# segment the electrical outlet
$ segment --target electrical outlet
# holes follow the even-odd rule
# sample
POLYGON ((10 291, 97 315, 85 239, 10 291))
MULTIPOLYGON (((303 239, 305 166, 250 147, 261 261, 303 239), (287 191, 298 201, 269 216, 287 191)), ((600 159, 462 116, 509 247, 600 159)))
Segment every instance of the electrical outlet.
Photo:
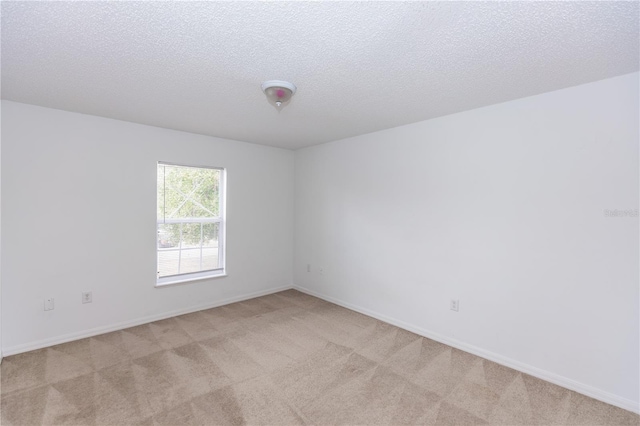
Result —
POLYGON ((88 303, 92 303, 92 292, 88 291, 90 292, 83 292, 82 295, 82 303, 84 304, 88 303))
POLYGON ((311 271, 311 265, 309 264, 307 264, 307 273, 310 273, 311 271))
POLYGON ((450 310, 458 312, 459 310, 459 300, 457 299, 451 299, 450 302, 450 310))
POLYGON ((323 268, 319 268, 318 273, 319 271, 319 275, 324 275, 324 270, 323 268))
POLYGON ((44 310, 46 311, 53 310, 54 308, 54 298, 46 298, 44 302, 44 310))

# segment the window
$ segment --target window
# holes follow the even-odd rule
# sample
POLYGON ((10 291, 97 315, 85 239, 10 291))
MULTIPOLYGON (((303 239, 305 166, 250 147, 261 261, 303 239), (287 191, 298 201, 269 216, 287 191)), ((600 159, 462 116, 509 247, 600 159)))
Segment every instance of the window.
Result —
POLYGON ((157 170, 157 285, 162 285, 224 275, 225 271, 225 254, 224 247, 225 225, 224 205, 225 169, 215 168, 184 166, 158 162, 157 170))

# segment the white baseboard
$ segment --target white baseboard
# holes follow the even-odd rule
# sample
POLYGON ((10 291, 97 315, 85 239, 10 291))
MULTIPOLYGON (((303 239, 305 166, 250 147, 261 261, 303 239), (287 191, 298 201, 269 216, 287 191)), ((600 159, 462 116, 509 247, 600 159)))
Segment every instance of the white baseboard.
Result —
POLYGON ((45 339, 25 344, 2 348, 2 356, 8 356, 69 342, 106 333, 124 329, 156 321, 202 310, 213 308, 275 293, 293 288, 292 286, 281 287, 247 294, 221 300, 215 302, 198 305, 183 309, 176 310, 144 317, 138 319, 126 321, 106 326, 98 327, 82 331, 45 339))
POLYGON ((478 356, 560 386, 590 397, 635 413, 640 413, 640 404, 636 401, 630 400, 557 374, 535 367, 520 362, 466 343, 433 332, 364 308, 334 298, 299 286, 292 287, 302 292, 374 318, 422 336, 478 356))

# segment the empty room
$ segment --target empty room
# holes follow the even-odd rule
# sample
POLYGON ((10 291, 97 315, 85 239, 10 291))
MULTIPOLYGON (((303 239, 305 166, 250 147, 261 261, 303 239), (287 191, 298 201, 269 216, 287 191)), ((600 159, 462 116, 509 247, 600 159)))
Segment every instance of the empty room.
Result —
POLYGON ((10 425, 640 425, 640 86, 640 1, 493 2, 379 2, 1 1, 0 282, 0 424, 10 425))

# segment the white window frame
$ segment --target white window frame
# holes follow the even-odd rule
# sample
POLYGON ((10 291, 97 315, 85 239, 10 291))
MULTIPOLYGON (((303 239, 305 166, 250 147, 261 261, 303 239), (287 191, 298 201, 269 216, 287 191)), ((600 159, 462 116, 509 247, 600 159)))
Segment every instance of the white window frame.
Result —
POLYGON ((216 269, 158 277, 156 276, 156 287, 161 287, 212 278, 225 277, 226 275, 226 169, 219 167, 181 164, 169 162, 158 161, 157 165, 182 167, 217 170, 220 171, 219 188, 219 217, 215 218, 156 219, 156 270, 158 270, 158 226, 162 224, 171 223, 191 223, 195 222, 208 223, 219 223, 218 234, 218 253, 219 265, 216 269))

